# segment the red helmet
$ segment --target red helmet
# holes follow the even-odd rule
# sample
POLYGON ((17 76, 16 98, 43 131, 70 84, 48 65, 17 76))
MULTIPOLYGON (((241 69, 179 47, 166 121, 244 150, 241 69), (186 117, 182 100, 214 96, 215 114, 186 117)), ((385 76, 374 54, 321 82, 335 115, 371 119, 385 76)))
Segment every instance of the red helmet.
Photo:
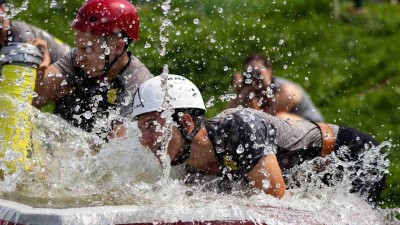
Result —
POLYGON ((139 39, 139 20, 136 9, 131 3, 126 0, 89 0, 80 8, 74 21, 73 22, 72 27, 77 30, 85 32, 89 32, 96 35, 105 36, 122 32, 135 41, 139 39))

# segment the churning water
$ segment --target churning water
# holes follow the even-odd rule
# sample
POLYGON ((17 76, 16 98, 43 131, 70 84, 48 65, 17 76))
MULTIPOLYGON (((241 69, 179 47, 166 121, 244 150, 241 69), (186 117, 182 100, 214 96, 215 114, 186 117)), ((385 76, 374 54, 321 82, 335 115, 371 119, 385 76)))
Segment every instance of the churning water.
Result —
MULTIPOLYGON (((294 221, 289 221, 282 212, 286 210, 297 213, 298 222, 316 224, 387 224, 392 222, 388 215, 392 212, 374 208, 358 195, 349 193, 350 181, 346 181, 346 173, 342 177, 342 181, 334 186, 328 187, 318 182, 320 176, 313 168, 317 162, 304 163, 297 167, 293 176, 287 178, 289 185, 296 182, 302 184, 288 191, 285 197, 280 200, 267 195, 244 190, 239 190, 230 194, 215 192, 217 182, 211 177, 195 185, 186 185, 182 180, 184 167, 162 168, 159 162, 152 154, 141 146, 138 141, 139 133, 135 123, 127 121, 128 138, 105 143, 95 135, 91 135, 71 126, 56 116, 33 110, 32 120, 34 128, 32 132, 33 146, 36 152, 30 160, 35 162, 30 170, 19 168, 12 175, 6 175, 4 181, 0 181, 0 198, 7 199, 35 207, 54 208, 63 208, 112 205, 127 205, 149 207, 174 211, 193 209, 215 211, 227 210, 241 214, 241 209, 250 207, 254 221, 268 221, 268 224, 290 224, 294 221)), ((366 157, 372 160, 386 160, 377 153, 380 149, 390 147, 390 143, 384 143, 366 157)), ((328 159, 332 162, 328 167, 340 162, 333 156, 328 159)), ((351 167, 348 162, 340 161, 343 167, 351 167)), ((384 172, 387 168, 373 168, 384 172)))

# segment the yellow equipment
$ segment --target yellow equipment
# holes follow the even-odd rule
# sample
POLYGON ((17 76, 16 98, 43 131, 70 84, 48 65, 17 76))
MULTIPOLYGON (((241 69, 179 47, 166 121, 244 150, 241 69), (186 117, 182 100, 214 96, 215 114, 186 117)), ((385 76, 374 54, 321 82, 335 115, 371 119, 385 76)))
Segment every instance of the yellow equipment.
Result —
POLYGON ((37 67, 40 63, 42 59, 41 52, 33 45, 22 43, 10 43, 9 45, 2 48, 0 52, 0 68, 1 72, 0 77, 0 160, 6 168, 6 171, 0 169, 0 181, 6 173, 10 174, 16 171, 17 163, 21 163, 26 170, 29 166, 28 160, 31 149, 31 121, 32 109, 31 105, 33 97, 37 72, 37 67))

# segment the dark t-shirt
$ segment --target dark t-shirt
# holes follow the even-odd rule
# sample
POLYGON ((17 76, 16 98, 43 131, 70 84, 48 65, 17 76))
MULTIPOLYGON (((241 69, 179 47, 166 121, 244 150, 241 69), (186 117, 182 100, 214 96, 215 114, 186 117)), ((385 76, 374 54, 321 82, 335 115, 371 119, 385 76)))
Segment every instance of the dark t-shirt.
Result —
MULTIPOLYGON (((220 165, 220 171, 222 175, 227 175, 233 178, 244 177, 257 163, 261 157, 270 154, 276 154, 279 163, 282 169, 288 169, 300 163, 304 160, 314 157, 320 153, 321 147, 321 134, 319 128, 313 123, 303 120, 299 121, 285 120, 275 117, 257 110, 246 108, 234 108, 226 110, 214 118, 206 122, 206 127, 220 165)), ((336 137, 339 127, 335 125, 330 125, 336 137)))
POLYGON ((230 113, 220 116, 206 122, 206 128, 214 148, 215 153, 220 164, 220 175, 226 176, 230 179, 237 179, 242 178, 257 164, 259 159, 265 155, 274 154, 276 150, 276 145, 274 144, 275 134, 269 131, 276 129, 270 124, 262 122, 263 119, 258 114, 254 114, 249 117, 244 116, 240 111, 230 113))
MULTIPOLYGON (((307 121, 299 121, 283 120, 257 110, 245 108, 236 108, 227 110, 210 120, 206 121, 206 128, 218 159, 221 179, 217 183, 220 191, 232 191, 237 187, 233 181, 240 181, 240 185, 248 185, 246 176, 264 155, 275 154, 284 176, 287 185, 300 185, 299 181, 295 174, 290 175, 293 171, 287 170, 307 160, 320 156, 322 139, 321 132, 315 123, 307 121)), ((338 155, 338 159, 351 160, 358 160, 362 162, 346 168, 354 178, 352 192, 367 193, 375 199, 379 194, 383 180, 383 170, 378 171, 378 168, 384 168, 383 161, 377 162, 381 158, 367 159, 368 163, 357 155, 377 144, 375 140, 369 136, 351 128, 340 127, 329 123, 336 140, 336 149, 343 145, 347 146, 351 151, 342 155, 338 155), (360 166, 366 166, 368 173, 358 173, 364 169, 360 166)), ((327 171, 326 176, 321 177, 322 182, 331 185, 333 184, 332 171, 327 171)), ((340 180, 343 173, 343 167, 334 172, 340 180)))

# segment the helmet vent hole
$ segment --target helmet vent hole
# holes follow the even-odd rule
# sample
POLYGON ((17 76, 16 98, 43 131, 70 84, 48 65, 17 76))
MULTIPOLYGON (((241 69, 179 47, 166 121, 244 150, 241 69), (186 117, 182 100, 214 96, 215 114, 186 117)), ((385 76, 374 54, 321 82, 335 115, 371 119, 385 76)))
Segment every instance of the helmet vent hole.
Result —
POLYGON ((98 21, 98 18, 94 17, 90 17, 89 19, 91 22, 95 22, 98 21))

